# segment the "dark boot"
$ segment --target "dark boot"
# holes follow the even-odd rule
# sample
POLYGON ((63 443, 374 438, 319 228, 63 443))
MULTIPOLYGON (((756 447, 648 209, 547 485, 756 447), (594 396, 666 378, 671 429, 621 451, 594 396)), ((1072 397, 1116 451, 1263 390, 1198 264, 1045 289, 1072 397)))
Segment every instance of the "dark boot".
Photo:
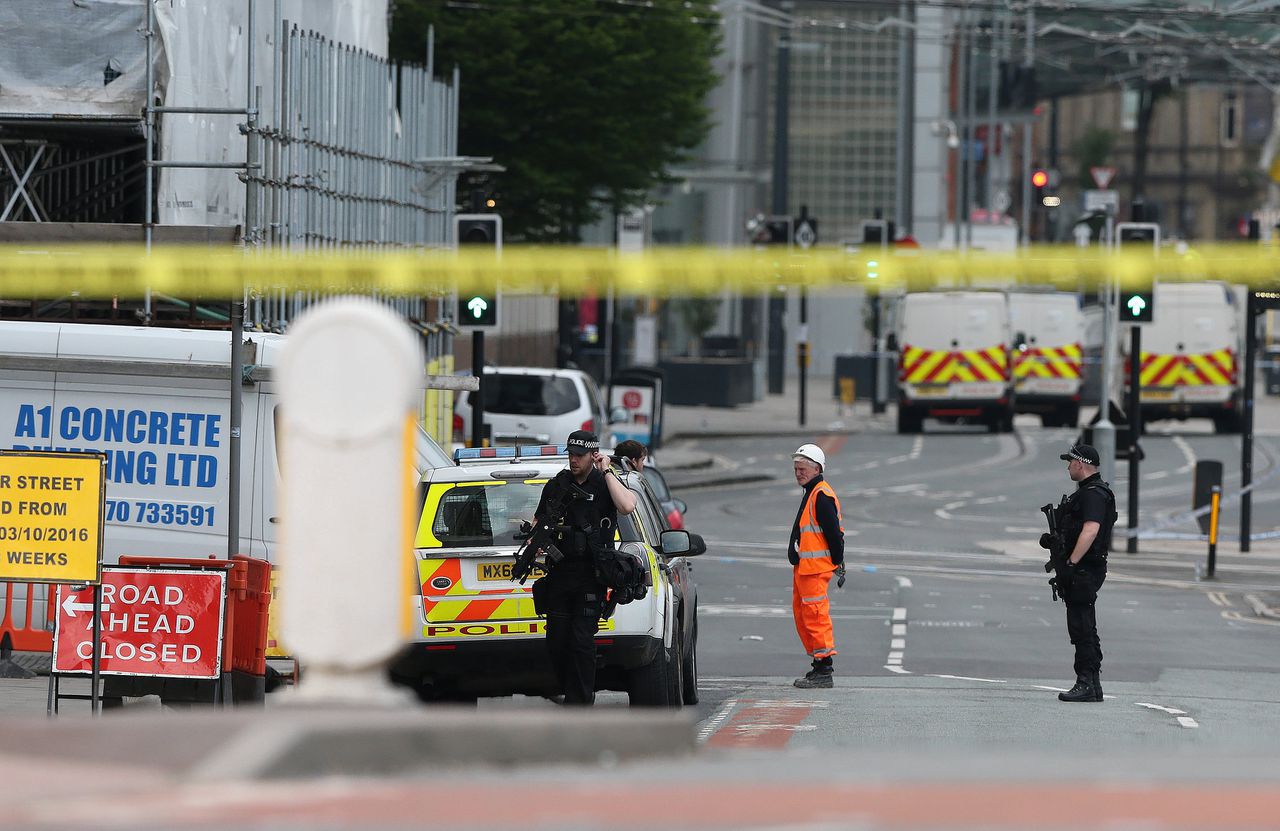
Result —
POLYGON ((1075 684, 1069 691, 1058 694, 1059 700, 1066 702, 1091 702, 1095 700, 1093 688, 1087 675, 1078 675, 1075 684))
POLYGON ((829 661, 824 663, 815 661, 812 670, 803 677, 796 679, 793 683, 795 687, 803 689, 828 688, 833 688, 833 664, 829 661))
POLYGON ((1094 672, 1090 674, 1090 682, 1094 695, 1093 701, 1104 701, 1104 696, 1100 681, 1100 672, 1094 672))

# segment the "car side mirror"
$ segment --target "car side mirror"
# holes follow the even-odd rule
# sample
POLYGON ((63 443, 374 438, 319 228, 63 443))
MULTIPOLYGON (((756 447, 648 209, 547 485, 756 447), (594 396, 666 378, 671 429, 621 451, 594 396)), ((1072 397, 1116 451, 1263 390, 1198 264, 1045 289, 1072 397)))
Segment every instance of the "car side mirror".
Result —
POLYGON ((688 506, 686 502, 679 498, 673 498, 672 502, 681 515, 688 513, 688 506))
POLYGON ((689 554, 692 548, 691 534, 683 530, 666 530, 661 533, 660 540, 660 546, 663 554, 667 556, 673 556, 689 554))
POLYGON ((690 550, 686 554, 686 556, 694 556, 702 554, 706 552, 706 545, 704 540, 699 534, 693 533, 689 533, 691 544, 690 550))
POLYGON ((629 418, 628 411, 622 407, 616 407, 610 411, 610 423, 614 424, 627 422, 629 418))

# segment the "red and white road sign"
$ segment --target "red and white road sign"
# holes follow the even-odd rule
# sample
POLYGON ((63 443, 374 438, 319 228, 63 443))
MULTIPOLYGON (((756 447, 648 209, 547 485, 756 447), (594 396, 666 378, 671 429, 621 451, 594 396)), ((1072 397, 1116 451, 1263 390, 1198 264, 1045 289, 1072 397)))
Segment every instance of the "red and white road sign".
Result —
MULTIPOLYGON (((226 582, 226 574, 221 571, 102 569, 100 672, 107 675, 133 675, 212 679, 221 674, 226 582)), ((93 650, 93 586, 72 590, 71 586, 59 585, 53 655, 53 671, 59 673, 90 673, 93 650)))
POLYGON ((1092 166, 1090 169, 1090 174, 1097 188, 1101 190, 1106 190, 1116 174, 1116 168, 1103 166, 1092 166))

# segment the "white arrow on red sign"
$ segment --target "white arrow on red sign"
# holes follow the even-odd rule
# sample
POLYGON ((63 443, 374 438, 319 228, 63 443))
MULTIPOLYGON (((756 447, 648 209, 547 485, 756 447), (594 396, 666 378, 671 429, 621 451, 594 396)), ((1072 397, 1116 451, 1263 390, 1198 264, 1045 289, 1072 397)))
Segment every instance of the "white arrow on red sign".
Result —
POLYGON ((1097 188, 1103 190, 1107 189, 1116 174, 1116 168, 1103 166, 1094 166, 1090 168, 1090 174, 1097 188))
MULTIPOLYGON (((74 602, 77 596, 73 594, 68 594, 62 604, 61 609, 65 615, 72 618, 76 617, 75 611, 93 612, 93 603, 78 603, 74 602)), ((101 609, 111 609, 111 604, 102 604, 101 609)))

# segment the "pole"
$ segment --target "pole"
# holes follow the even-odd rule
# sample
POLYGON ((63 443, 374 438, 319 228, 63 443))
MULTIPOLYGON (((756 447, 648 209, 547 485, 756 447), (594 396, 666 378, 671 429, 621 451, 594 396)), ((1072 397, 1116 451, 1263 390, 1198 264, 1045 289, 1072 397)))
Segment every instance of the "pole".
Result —
POLYGON ((92 586, 93 596, 91 681, 91 713, 96 716, 100 712, 101 704, 99 691, 101 659, 101 614, 102 608, 101 583, 92 586))
POLYGON ((961 225, 965 202, 963 190, 966 180, 966 152, 965 141, 967 134, 964 122, 967 69, 966 13, 962 9, 956 35, 956 71, 952 77, 954 82, 961 86, 954 97, 955 103, 954 109, 957 137, 959 144, 957 150, 953 183, 954 195, 954 232, 955 248, 957 252, 964 250, 964 239, 961 229, 961 225))
POLYGON ((484 413, 486 385, 484 374, 485 357, 484 352, 484 331, 476 328, 473 332, 472 342, 473 374, 479 381, 478 389, 469 397, 472 403, 471 412, 471 430, 472 436, 471 447, 484 447, 484 413))
POLYGON ((1241 509, 1239 550, 1243 553, 1250 552, 1251 536, 1251 490, 1253 458, 1254 406, 1255 383, 1256 323, 1257 307, 1254 293, 1250 290, 1246 306, 1246 330, 1243 408, 1241 474, 1241 509))
POLYGON ((961 146, 966 159, 964 193, 965 245, 966 250, 972 248, 973 238, 972 211, 976 198, 976 161, 974 149, 976 145, 977 125, 977 71, 979 59, 979 29, 976 21, 969 36, 966 89, 966 107, 964 123, 964 141, 961 146))
MULTIPOLYGON (((790 26, 781 28, 777 46, 777 73, 772 193, 772 213, 776 216, 787 215, 789 158, 789 96, 790 26)), ((790 15, 794 3, 784 1, 781 5, 783 13, 790 15)))
MULTIPOLYGON (((1116 323, 1111 301, 1113 280, 1108 276, 1102 287, 1104 341, 1102 355, 1102 380, 1100 392, 1099 416, 1093 431, 1094 445, 1100 455, 1102 478, 1109 483, 1114 481, 1115 471, 1115 428, 1109 417, 1109 410, 1115 348, 1116 323)), ((1103 239, 1099 242, 1105 249, 1112 245, 1114 217, 1108 212, 1103 239)))
MULTIPOLYGON (((155 118, 153 94, 154 86, 154 44, 155 30, 153 0, 145 0, 146 9, 145 52, 145 99, 144 103, 145 157, 144 184, 144 238, 145 250, 149 254, 152 248, 154 216, 154 144, 155 118)), ((150 325, 152 314, 152 297, 149 285, 144 291, 144 325, 150 325)))
POLYGON ((999 24, 995 19, 993 13, 990 49, 988 95, 988 114, 987 141, 984 155, 986 160, 985 195, 985 204, 990 216, 995 217, 995 178, 996 174, 995 151, 1000 137, 999 124, 997 118, 997 106, 999 75, 999 56, 997 46, 997 40, 999 36, 999 24))
POLYGON ((1211 492, 1211 502, 1209 536, 1207 572, 1206 577, 1214 580, 1216 564, 1216 554, 1219 520, 1219 513, 1221 490, 1220 485, 1213 485, 1211 492))
POLYGON ((807 288, 801 285, 799 303, 799 324, 800 334, 798 346, 799 413, 798 422, 801 427, 806 426, 807 372, 809 343, 808 342, 807 315, 808 307, 807 288))
MULTIPOLYGON (((914 126, 914 91, 915 81, 914 46, 915 28, 905 24, 900 30, 898 63, 900 92, 897 124, 896 181, 897 198, 895 202, 895 214, 897 227, 905 234, 910 234, 914 209, 913 198, 914 143, 912 134, 914 126)), ((903 1, 899 6, 899 17, 908 25, 913 18, 913 5, 903 1)))
MULTIPOLYGON (((1128 467, 1128 527, 1131 532, 1136 531, 1138 524, 1139 500, 1139 466, 1138 437, 1141 431, 1140 388, 1139 376, 1141 365, 1141 326, 1132 324, 1129 362, 1130 380, 1128 401, 1127 405, 1129 418, 1128 467)), ((1127 553, 1134 553, 1138 552, 1138 540, 1136 534, 1130 533, 1127 543, 1127 553)))
MULTIPOLYGON (((1031 177, 1032 173, 1032 145, 1033 129, 1029 121, 1022 126, 1023 147, 1022 160, 1022 202, 1020 236, 1022 244, 1027 247, 1030 243, 1030 226, 1032 191, 1031 177)), ((1023 65, 1027 68, 1033 68, 1035 61, 1035 7, 1033 3, 1028 5, 1026 13, 1025 51, 1023 65)))

